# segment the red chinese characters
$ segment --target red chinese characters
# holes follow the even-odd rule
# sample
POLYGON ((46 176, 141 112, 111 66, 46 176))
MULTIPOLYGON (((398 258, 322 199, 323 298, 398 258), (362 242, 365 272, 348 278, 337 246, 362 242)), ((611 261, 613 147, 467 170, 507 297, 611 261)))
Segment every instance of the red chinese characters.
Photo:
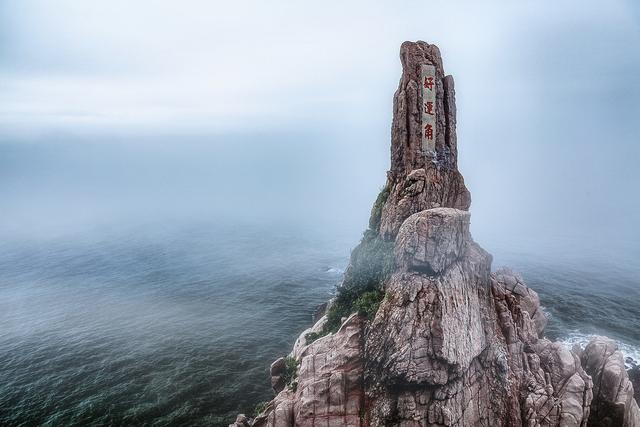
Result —
POLYGON ((424 128, 424 135, 425 139, 432 140, 433 140, 433 128, 431 124, 426 124, 424 128))
POLYGON ((429 101, 424 103, 424 113, 431 115, 434 115, 434 111, 433 108, 434 106, 432 101, 429 101))
POLYGON ((430 76, 425 76, 424 79, 424 88, 426 88, 430 90, 433 90, 434 82, 434 78, 430 76))
POLYGON ((437 90, 436 83, 436 66, 429 64, 421 64, 421 76, 419 81, 423 83, 420 88, 421 102, 417 105, 422 106, 420 113, 421 115, 421 123, 422 137, 421 146, 423 153, 427 154, 435 152, 436 139, 437 135, 436 119, 437 113, 436 94, 437 90))

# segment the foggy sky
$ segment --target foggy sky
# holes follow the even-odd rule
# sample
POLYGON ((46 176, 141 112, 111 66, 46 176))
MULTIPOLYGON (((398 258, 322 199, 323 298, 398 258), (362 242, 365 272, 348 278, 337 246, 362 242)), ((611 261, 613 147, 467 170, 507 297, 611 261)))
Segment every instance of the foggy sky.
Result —
POLYGON ((637 119, 640 115, 640 13, 633 1, 446 2, 442 1, 377 2, 137 1, 0 1, 0 193, 4 230, 39 230, 136 216, 159 216, 164 213, 255 218, 311 217, 361 229, 388 167, 392 99, 400 74, 399 47, 403 40, 423 40, 440 45, 447 73, 456 79, 460 168, 472 193, 472 228, 477 236, 531 234, 595 234, 598 241, 640 237, 637 219, 640 176, 637 119))

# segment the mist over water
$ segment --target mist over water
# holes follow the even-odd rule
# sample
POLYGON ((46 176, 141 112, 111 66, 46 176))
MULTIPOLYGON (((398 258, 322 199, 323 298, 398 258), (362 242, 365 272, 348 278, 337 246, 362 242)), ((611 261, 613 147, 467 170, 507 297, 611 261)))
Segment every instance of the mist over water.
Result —
POLYGON ((270 397, 267 369, 274 357, 285 354, 301 327, 305 327, 315 306, 328 298, 340 272, 329 268, 343 265, 347 252, 345 243, 293 227, 263 228, 209 222, 170 227, 160 225, 90 233, 80 236, 18 243, 5 241, 0 249, 0 298, 2 305, 0 340, 0 424, 88 425, 158 423, 227 425, 235 410, 251 411, 256 403, 270 397))
POLYGON ((404 40, 424 40, 440 46, 446 71, 456 78, 459 167, 472 194, 471 231, 476 241, 494 255, 494 268, 505 265, 522 273, 550 316, 547 335, 571 344, 601 333, 617 339, 626 355, 640 360, 640 228, 638 224, 640 80, 640 15, 635 1, 462 2, 410 1, 400 7, 390 2, 259 3, 188 0, 179 3, 117 0, 87 2, 26 0, 0 3, 0 407, 0 425, 228 425, 238 412, 251 413, 256 403, 271 398, 267 367, 287 352, 300 332, 310 325, 312 311, 330 297, 365 226, 389 165, 389 141, 393 94, 400 74, 399 47, 404 40))
MULTIPOLYGON (((0 259, 0 424, 89 425, 118 424, 227 425, 238 412, 251 413, 255 404, 272 397, 267 370, 272 360, 287 353, 298 334, 310 325, 312 311, 330 297, 367 222, 370 205, 383 182, 386 155, 382 137, 366 157, 342 147, 339 141, 306 135, 252 136, 157 138, 158 144, 146 144, 142 138, 108 144, 91 138, 2 145, 4 163, 2 187, 4 198, 0 259)), ((472 215, 473 237, 494 255, 494 269, 505 264, 522 273, 529 285, 538 292, 550 319, 547 336, 570 343, 583 342, 592 334, 605 334, 619 340, 626 355, 638 359, 640 344, 640 310, 634 302, 640 300, 640 247, 631 227, 628 234, 609 232, 616 227, 562 229, 549 218, 520 217, 501 223, 494 214, 502 207, 479 202, 472 215)))
MULTIPOLYGON (((100 229, 62 237, 3 242, 0 246, 0 299, 2 306, 0 340, 0 420, 3 424, 86 425, 118 424, 227 425, 237 412, 250 413, 256 403, 272 397, 267 371, 272 360, 287 353, 298 334, 310 324, 314 309, 329 298, 347 262, 349 250, 360 234, 337 229, 274 223, 269 226, 250 224, 191 220, 182 224, 151 223, 100 229)), ((637 358, 640 342, 637 326, 640 316, 637 305, 628 303, 640 297, 638 261, 617 264, 585 252, 577 256, 540 251, 520 245, 513 249, 491 242, 486 246, 497 256, 494 266, 505 263, 520 271, 541 297, 544 308, 551 316, 547 336, 572 342, 594 333, 604 333, 622 342, 626 355, 637 358)))

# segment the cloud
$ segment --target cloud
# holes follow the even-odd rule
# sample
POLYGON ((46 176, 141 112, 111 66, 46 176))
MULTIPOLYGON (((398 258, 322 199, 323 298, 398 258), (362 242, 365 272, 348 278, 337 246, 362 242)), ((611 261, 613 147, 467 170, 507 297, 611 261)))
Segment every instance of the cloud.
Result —
MULTIPOLYGON (((5 159, 4 190, 30 206, 37 206, 36 193, 58 200, 53 189, 43 185, 68 172, 72 176, 57 186, 73 196, 77 185, 79 206, 86 206, 85 194, 120 197, 123 186, 135 193, 123 205, 139 200, 156 210, 152 195, 167 190, 161 183, 170 167, 155 157, 160 147, 172 146, 172 162, 180 152, 187 156, 172 169, 194 173, 176 184, 174 192, 182 197, 191 187, 202 201, 236 170, 243 170, 243 195, 249 205, 266 193, 252 184, 272 174, 281 178, 266 199, 290 201, 292 193, 312 195, 314 211, 352 206, 365 219, 388 159, 388 138, 393 96, 401 69, 397 51, 402 41, 421 39, 440 45, 447 71, 456 77, 460 166, 474 195, 474 224, 482 230, 492 226, 526 228, 554 223, 557 229, 592 230, 616 205, 621 224, 640 203, 632 196, 637 179, 638 133, 635 123, 640 111, 640 58, 635 48, 640 42, 637 6, 629 0, 600 1, 552 0, 533 2, 485 1, 392 1, 256 2, 116 0, 74 1, 26 0, 0 3, 0 148, 5 159), (155 178, 135 186, 114 179, 127 169, 132 179, 153 162, 159 163, 149 174, 155 178), (201 143, 215 145, 207 152, 184 143, 189 132, 201 143), (90 145, 108 146, 99 155, 68 148, 90 145), (40 149, 15 148, 24 141, 37 141, 40 149), (51 149, 33 165, 44 144, 51 149), (54 170, 44 177, 39 175, 44 164, 54 170), (98 182, 90 181, 91 171, 100 171, 98 182), (139 145, 139 151, 122 150, 122 146, 139 145), (192 165, 201 159, 204 165, 195 173, 192 165), (287 182, 300 183, 300 187, 284 189, 287 182)), ((42 210, 26 208, 39 218, 42 210)), ((72 204, 57 203, 67 212, 72 204)), ((117 207, 117 199, 103 204, 117 207)))
MULTIPOLYGON (((405 39, 422 39, 440 44, 449 71, 466 84, 463 101, 476 102, 503 88, 528 92, 519 75, 536 80, 540 75, 526 75, 540 63, 546 63, 542 76, 549 84, 564 81, 553 77, 559 72, 572 72, 581 57, 572 56, 576 41, 601 33, 603 40, 593 39, 592 51, 586 45, 579 55, 594 55, 584 62, 606 62, 614 74, 616 60, 633 61, 625 70, 637 71, 637 58, 629 59, 620 46, 617 51, 607 50, 613 37, 617 43, 631 36, 638 38, 638 27, 628 2, 549 1, 530 4, 497 1, 481 2, 408 1, 400 6, 395 2, 259 2, 255 1, 217 2, 194 0, 179 2, 100 0, 91 2, 28 0, 4 4, 0 68, 0 81, 3 97, 0 103, 0 131, 40 128, 163 128, 224 130, 278 127, 327 121, 360 120, 371 112, 388 112, 388 99, 394 88, 399 68, 398 45, 405 39), (556 43, 565 49, 565 56, 535 50, 556 43), (575 32, 555 40, 562 31, 575 32)), ((578 91, 590 83, 577 77, 578 91)))

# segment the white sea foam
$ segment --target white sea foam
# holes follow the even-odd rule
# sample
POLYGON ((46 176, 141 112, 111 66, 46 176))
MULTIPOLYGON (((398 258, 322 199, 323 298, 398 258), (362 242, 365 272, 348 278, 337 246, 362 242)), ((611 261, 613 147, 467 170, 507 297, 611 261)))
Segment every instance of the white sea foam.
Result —
POLYGON ((331 274, 340 275, 344 273, 344 270, 340 268, 336 267, 329 267, 326 271, 326 272, 331 274))
MULTIPOLYGON (((616 340, 619 349, 622 353, 625 360, 625 364, 628 369, 636 365, 640 364, 640 347, 636 346, 617 340, 616 340)), ((590 340, 597 335, 583 334, 576 332, 572 332, 566 337, 560 340, 563 343, 570 348, 577 344, 584 349, 590 340)))

